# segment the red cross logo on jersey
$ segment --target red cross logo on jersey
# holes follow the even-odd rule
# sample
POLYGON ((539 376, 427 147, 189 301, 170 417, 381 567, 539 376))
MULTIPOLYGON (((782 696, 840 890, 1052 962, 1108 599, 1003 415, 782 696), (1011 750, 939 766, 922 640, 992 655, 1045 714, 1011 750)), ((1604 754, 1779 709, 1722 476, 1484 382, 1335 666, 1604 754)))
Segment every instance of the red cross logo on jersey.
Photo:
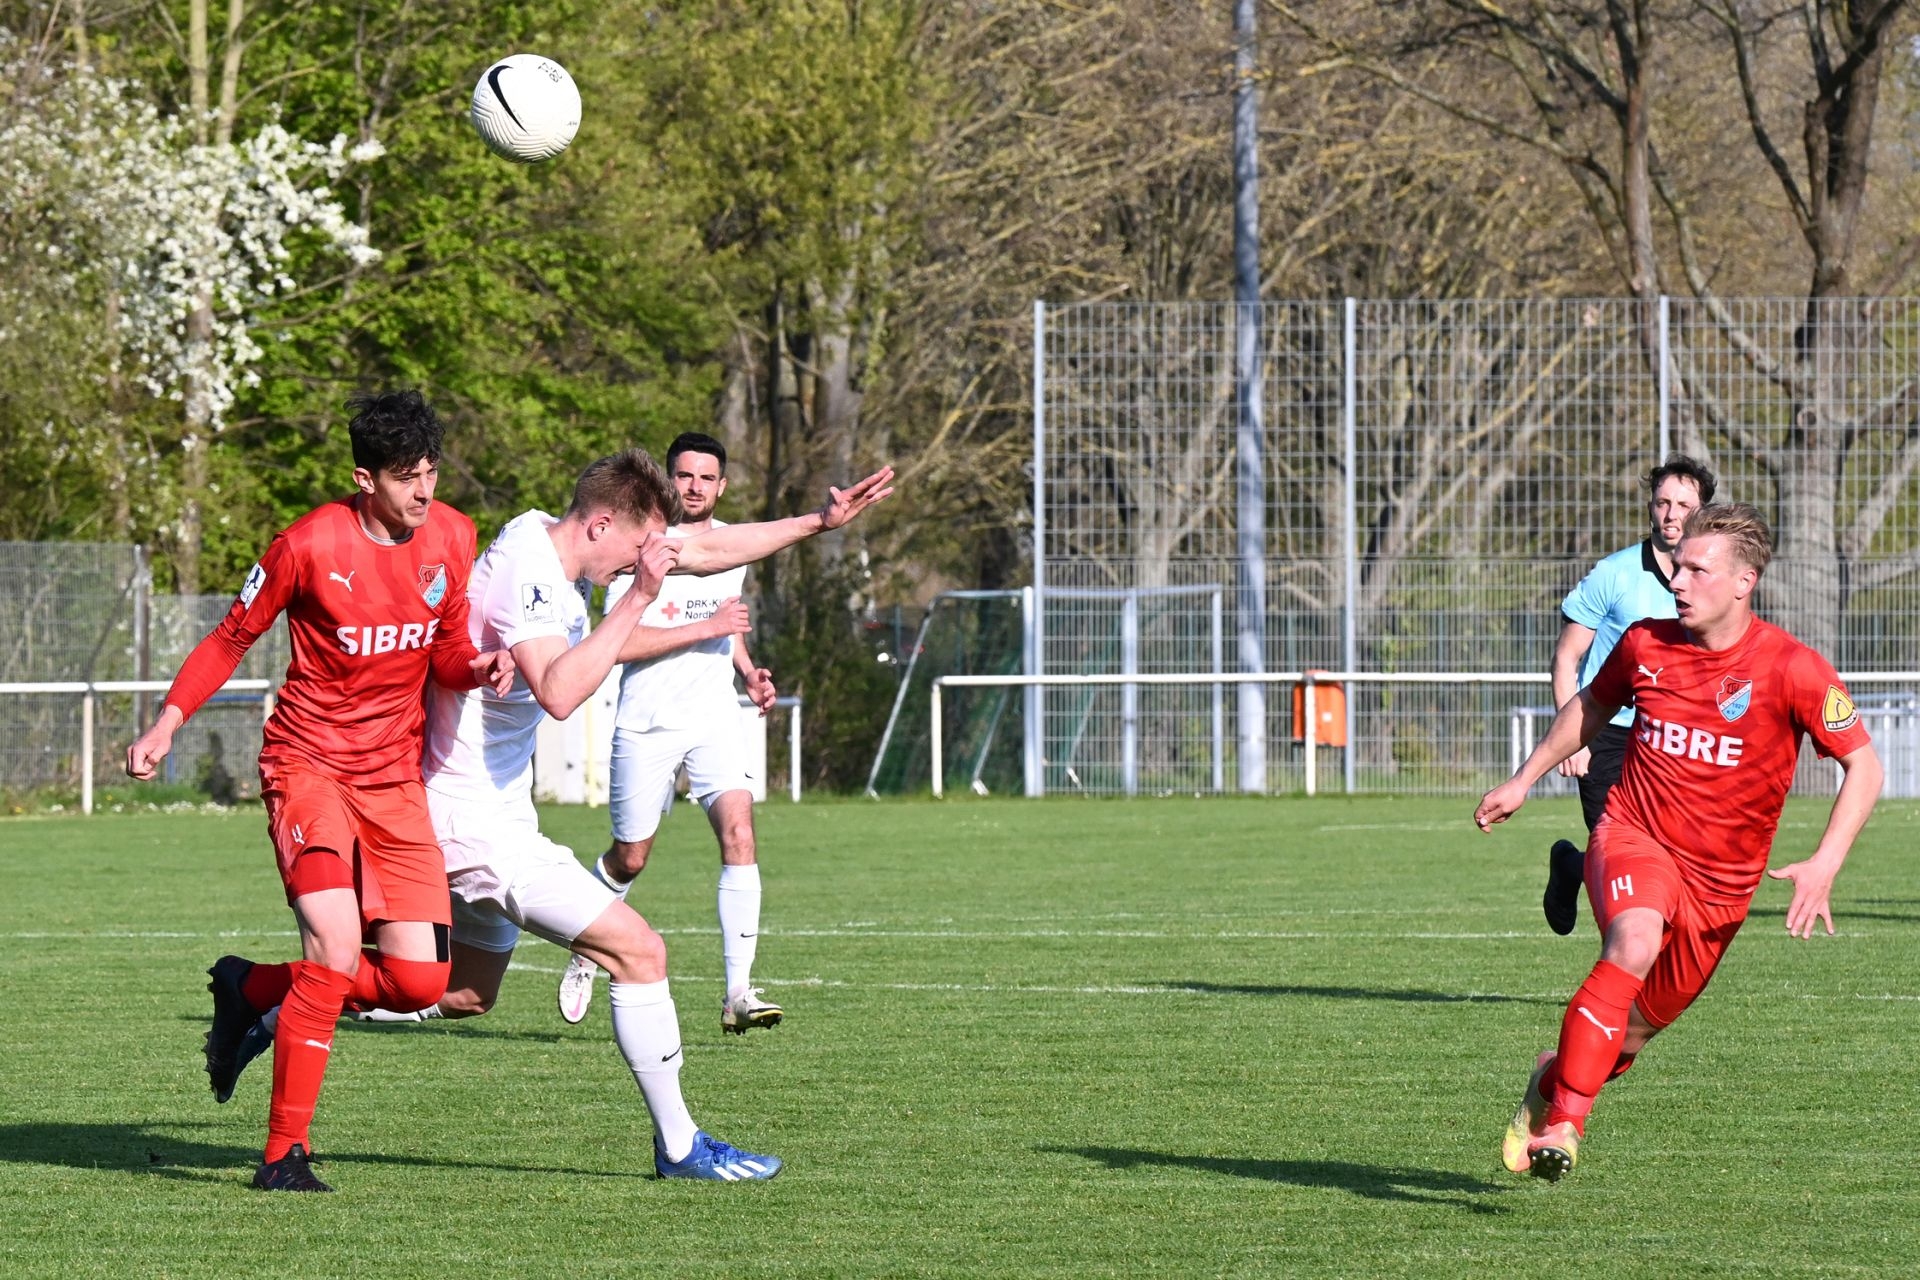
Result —
POLYGON ((671 622, 683 612, 674 602, 670 601, 662 607, 662 614, 671 622))

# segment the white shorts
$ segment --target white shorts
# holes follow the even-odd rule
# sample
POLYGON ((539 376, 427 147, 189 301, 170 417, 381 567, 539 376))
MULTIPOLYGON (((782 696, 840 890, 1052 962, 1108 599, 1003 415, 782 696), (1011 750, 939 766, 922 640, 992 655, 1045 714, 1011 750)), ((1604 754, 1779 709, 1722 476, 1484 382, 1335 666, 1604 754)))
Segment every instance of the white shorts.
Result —
POLYGON ((698 729, 655 729, 639 732, 616 728, 613 737, 609 795, 614 840, 632 843, 650 838, 658 829, 662 816, 672 807, 675 774, 683 763, 688 771, 690 796, 709 809, 716 797, 733 790, 753 790, 753 779, 746 769, 747 754, 736 716, 725 716, 721 722, 698 729))
POLYGON ((491 806, 429 792, 429 808, 445 862, 452 900, 453 940, 489 952, 512 952, 522 928, 562 947, 569 947, 618 897, 578 861, 572 851, 542 835, 532 806, 491 806))

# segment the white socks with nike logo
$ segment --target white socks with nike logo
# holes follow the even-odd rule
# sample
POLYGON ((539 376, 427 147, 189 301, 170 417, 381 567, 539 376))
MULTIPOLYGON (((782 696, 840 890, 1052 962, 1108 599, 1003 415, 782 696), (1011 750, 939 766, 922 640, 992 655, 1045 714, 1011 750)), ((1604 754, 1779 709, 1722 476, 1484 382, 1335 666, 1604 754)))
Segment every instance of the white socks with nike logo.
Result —
POLYGON ((684 1057, 676 1012, 666 979, 651 983, 610 983, 611 1018, 617 1046, 632 1070, 669 1161, 683 1159, 692 1148, 696 1126, 683 1099, 678 1077, 684 1057))
POLYGON ((755 957, 760 924, 761 890, 760 870, 757 864, 739 865, 721 865, 717 896, 718 917, 722 933, 726 994, 730 997, 750 985, 752 965, 755 957))

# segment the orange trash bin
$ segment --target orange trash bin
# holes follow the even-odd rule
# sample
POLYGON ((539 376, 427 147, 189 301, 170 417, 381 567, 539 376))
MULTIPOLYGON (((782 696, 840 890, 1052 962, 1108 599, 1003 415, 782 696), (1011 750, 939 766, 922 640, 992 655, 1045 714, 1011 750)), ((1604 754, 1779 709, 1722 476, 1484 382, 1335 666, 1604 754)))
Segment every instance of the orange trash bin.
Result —
MULTIPOLYGON (((1317 745, 1343 747, 1347 745, 1345 686, 1336 682, 1323 682, 1316 680, 1314 685, 1315 723, 1314 740, 1317 745)), ((1292 695, 1292 740, 1303 743, 1306 739, 1305 724, 1306 685, 1294 685, 1292 695)))

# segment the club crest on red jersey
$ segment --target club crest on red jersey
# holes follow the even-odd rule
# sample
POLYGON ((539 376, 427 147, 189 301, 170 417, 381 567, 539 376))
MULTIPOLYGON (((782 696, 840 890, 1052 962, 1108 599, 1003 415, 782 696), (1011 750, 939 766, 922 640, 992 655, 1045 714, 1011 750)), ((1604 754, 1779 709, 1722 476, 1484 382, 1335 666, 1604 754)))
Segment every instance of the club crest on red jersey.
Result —
POLYGON ((425 601, 429 606, 437 607, 444 598, 448 585, 444 564, 422 565, 419 569, 419 580, 425 601))
POLYGON ((1745 714, 1751 703, 1752 680, 1728 676, 1721 681, 1717 702, 1721 713, 1727 721, 1736 721, 1745 714))

